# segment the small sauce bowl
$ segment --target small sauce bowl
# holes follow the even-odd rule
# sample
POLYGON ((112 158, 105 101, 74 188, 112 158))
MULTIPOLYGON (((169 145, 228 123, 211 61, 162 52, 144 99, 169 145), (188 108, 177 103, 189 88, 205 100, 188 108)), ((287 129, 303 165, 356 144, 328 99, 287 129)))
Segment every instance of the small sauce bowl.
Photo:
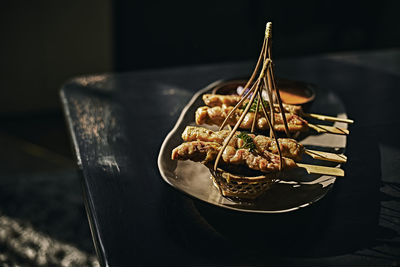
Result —
MULTIPOLYGON (((297 105, 301 105, 306 108, 312 103, 315 98, 316 94, 313 85, 304 82, 285 79, 277 79, 277 86, 279 90, 282 102, 288 104, 297 105)), ((233 94, 237 94, 237 88, 241 86, 242 87, 246 85, 247 80, 232 80, 224 82, 217 85, 212 91, 213 94, 220 94, 224 95, 233 94)))

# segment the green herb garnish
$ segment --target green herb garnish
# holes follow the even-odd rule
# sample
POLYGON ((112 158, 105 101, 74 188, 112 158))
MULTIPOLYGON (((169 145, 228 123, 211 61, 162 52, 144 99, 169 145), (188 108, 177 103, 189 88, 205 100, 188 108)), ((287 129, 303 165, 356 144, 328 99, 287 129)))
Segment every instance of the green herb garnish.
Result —
MULTIPOLYGON (((255 99, 251 106, 249 110, 249 112, 255 112, 256 110, 257 102, 257 98, 255 98, 255 99)), ((269 103, 268 101, 263 99, 263 102, 266 108, 269 109, 269 103)), ((239 108, 243 110, 247 107, 247 106, 249 102, 245 103, 242 107, 239 108)), ((258 111, 260 112, 262 108, 260 104, 260 107, 258 111)))
POLYGON ((244 144, 242 148, 246 148, 249 149, 250 152, 254 152, 256 149, 256 147, 254 143, 252 138, 246 133, 245 132, 242 132, 236 136, 244 141, 244 144))

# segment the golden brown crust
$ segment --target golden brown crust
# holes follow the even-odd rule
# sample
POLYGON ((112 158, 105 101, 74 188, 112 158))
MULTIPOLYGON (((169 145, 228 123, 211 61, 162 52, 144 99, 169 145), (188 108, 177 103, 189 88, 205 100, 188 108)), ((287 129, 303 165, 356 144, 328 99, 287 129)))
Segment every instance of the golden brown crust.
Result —
MULTIPOLYGON (((237 149, 232 146, 227 146, 222 155, 222 161, 227 164, 240 165, 246 166, 251 169, 267 173, 280 171, 280 159, 278 155, 265 151, 261 155, 254 152, 251 152, 247 149, 241 148, 237 149)), ((171 159, 176 160, 190 160, 205 163, 215 160, 216 157, 222 146, 214 142, 194 141, 186 142, 175 148, 172 152, 171 159)), ((288 169, 296 167, 295 162, 291 159, 283 157, 283 168, 288 169)))
MULTIPOLYGON (((228 95, 208 94, 204 94, 202 97, 203 101, 206 105, 210 107, 221 106, 225 105, 226 106, 234 106, 239 103, 239 102, 241 98, 239 95, 228 95)), ((292 105, 288 104, 283 104, 283 108, 286 113, 290 113, 298 115, 302 115, 302 110, 301 106, 292 105)), ((279 113, 279 106, 275 103, 274 107, 275 113, 279 113)))
MULTIPOLYGON (((203 106, 198 108, 196 112, 195 117, 196 124, 200 125, 204 124, 213 125, 221 125, 230 112, 234 108, 230 106, 226 107, 225 106, 219 107, 220 106, 212 107, 203 106)), ((290 132, 303 132, 308 130, 308 123, 303 119, 295 114, 285 113, 285 114, 290 132)), ((251 129, 252 124, 255 114, 254 112, 249 112, 245 115, 244 119, 240 125, 240 129, 251 129)), ((256 123, 257 129, 262 130, 268 130, 269 126, 268 122, 265 117, 258 113, 256 123)), ((274 114, 275 122, 274 127, 276 131, 285 131, 282 116, 281 114, 274 114)), ((244 111, 240 109, 236 109, 233 113, 228 120, 227 123, 232 126, 236 124, 240 117, 243 112, 244 111)))
POLYGON ((203 100, 206 105, 210 107, 226 105, 227 106, 234 106, 240 101, 241 97, 238 95, 227 95, 209 94, 204 94, 202 97, 203 100))
MULTIPOLYGON (((229 136, 230 131, 226 130, 218 131, 214 131, 201 127, 191 126, 187 126, 182 134, 182 139, 185 141, 198 141, 215 142, 222 145, 225 139, 229 136)), ((304 146, 293 139, 287 138, 279 138, 278 141, 280 145, 280 149, 283 156, 296 160, 301 160, 302 155, 304 152, 304 146)), ((272 138, 261 135, 248 134, 252 139, 257 149, 261 154, 265 151, 271 152, 278 155, 278 149, 275 140, 272 138)), ((230 141, 229 145, 234 147, 239 148, 243 147, 243 140, 237 137, 242 132, 237 131, 230 141)))

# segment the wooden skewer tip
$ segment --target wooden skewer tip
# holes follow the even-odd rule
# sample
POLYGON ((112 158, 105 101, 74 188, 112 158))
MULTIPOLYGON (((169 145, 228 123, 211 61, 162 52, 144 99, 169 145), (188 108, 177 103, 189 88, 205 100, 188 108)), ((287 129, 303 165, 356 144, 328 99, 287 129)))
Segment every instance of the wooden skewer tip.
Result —
POLYGON ((329 175, 342 177, 345 175, 344 170, 339 168, 322 166, 316 165, 302 164, 298 163, 297 166, 306 170, 308 174, 312 174, 329 175))
POLYGON ((303 115, 307 117, 309 117, 324 121, 338 122, 342 122, 350 124, 353 124, 354 122, 354 120, 345 118, 341 118, 330 116, 318 114, 310 113, 304 113, 303 115))
POLYGON ((349 134, 349 130, 333 126, 322 125, 318 125, 310 124, 309 122, 308 126, 319 133, 327 133, 343 135, 347 135, 349 134))
POLYGON ((342 154, 338 154, 320 151, 306 149, 305 152, 308 155, 315 159, 327 161, 330 161, 340 163, 345 163, 347 162, 347 158, 346 156, 342 154))
POLYGON ((272 36, 272 32, 271 34, 272 30, 272 22, 267 22, 266 27, 265 34, 267 38, 271 38, 272 36))

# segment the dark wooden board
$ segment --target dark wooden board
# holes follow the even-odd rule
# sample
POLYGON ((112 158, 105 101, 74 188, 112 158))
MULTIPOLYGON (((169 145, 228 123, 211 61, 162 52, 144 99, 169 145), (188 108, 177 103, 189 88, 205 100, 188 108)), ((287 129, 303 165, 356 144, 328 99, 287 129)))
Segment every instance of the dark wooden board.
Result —
POLYGON ((396 107, 400 94, 400 67, 398 51, 391 51, 391 72, 383 66, 379 55, 371 58, 381 64, 372 65, 368 54, 350 54, 343 57, 318 57, 276 61, 276 71, 280 77, 306 81, 316 84, 320 90, 333 90, 344 102, 348 116, 356 121, 350 128, 346 153, 349 159, 345 165, 346 177, 337 181, 332 191, 321 201, 309 207, 286 214, 244 214, 215 207, 193 200, 170 187, 160 177, 157 166, 157 156, 162 142, 175 123, 182 109, 196 91, 217 80, 244 77, 250 74, 253 63, 234 63, 186 67, 164 70, 85 76, 75 78, 66 83, 61 90, 61 97, 78 165, 81 170, 84 197, 98 255, 103 265, 116 266, 168 264, 173 265, 263 265, 267 264, 299 266, 358 266, 362 265, 381 266, 399 263, 400 171, 400 142, 397 136, 400 129, 400 121, 396 107), (345 61, 350 56, 358 60, 345 61))

